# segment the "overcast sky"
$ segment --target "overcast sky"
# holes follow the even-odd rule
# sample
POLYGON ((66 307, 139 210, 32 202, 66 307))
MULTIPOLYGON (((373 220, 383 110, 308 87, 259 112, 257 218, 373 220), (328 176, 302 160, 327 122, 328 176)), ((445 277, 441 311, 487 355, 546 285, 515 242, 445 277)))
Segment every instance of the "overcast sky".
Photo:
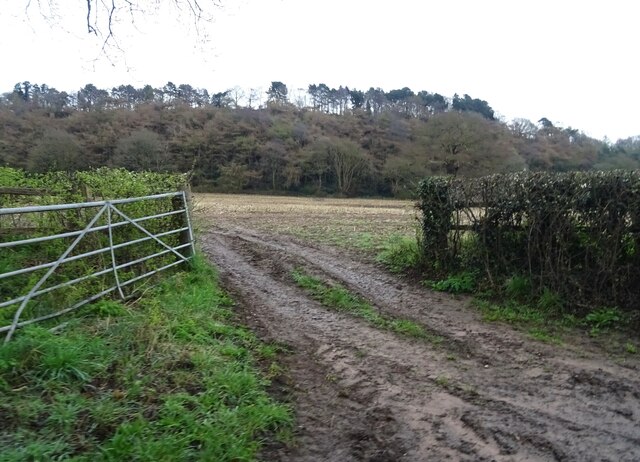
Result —
POLYGON ((211 23, 201 23, 198 35, 189 17, 180 20, 174 8, 161 8, 154 16, 139 17, 135 28, 124 14, 114 30, 124 53, 111 49, 106 56, 100 52, 101 40, 86 33, 84 1, 60 0, 59 18, 52 21, 43 18, 34 0, 25 14, 26 0, 0 0, 0 92, 10 92, 16 82, 46 83, 60 90, 75 91, 89 82, 103 89, 123 84, 163 86, 166 82, 186 83, 215 92, 237 86, 267 89, 272 80, 284 81, 291 91, 315 82, 366 90, 373 86, 388 90, 409 86, 413 91, 425 90, 451 97, 455 92, 486 100, 504 119, 523 117, 535 121, 544 116, 561 126, 577 128, 594 137, 616 139, 640 134, 640 92, 638 87, 640 64, 638 57, 640 1, 626 0, 438 0, 224 0, 211 23))

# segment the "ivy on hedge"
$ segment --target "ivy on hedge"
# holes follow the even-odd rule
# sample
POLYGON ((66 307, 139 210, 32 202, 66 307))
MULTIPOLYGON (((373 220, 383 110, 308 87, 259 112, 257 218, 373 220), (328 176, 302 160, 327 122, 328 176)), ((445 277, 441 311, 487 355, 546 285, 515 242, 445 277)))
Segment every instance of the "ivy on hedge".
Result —
POLYGON ((463 269, 483 274, 488 284, 498 286, 515 273, 528 277, 535 291, 553 290, 571 302, 574 311, 585 311, 593 306, 616 306, 638 313, 640 296, 640 171, 611 171, 607 172, 578 172, 561 174, 524 172, 473 179, 432 177, 424 179, 419 186, 419 208, 422 213, 423 249, 432 271, 450 273, 463 269))

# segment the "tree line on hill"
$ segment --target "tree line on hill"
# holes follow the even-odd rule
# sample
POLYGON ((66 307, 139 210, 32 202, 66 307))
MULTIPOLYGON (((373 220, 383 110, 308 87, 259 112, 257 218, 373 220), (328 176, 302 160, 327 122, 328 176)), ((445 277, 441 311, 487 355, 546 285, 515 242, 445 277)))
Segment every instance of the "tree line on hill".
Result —
POLYGON ((332 88, 322 83, 291 91, 283 82, 273 81, 267 90, 235 88, 211 94, 206 90, 169 82, 161 88, 124 85, 107 90, 88 84, 75 93, 61 92, 52 87, 22 82, 0 97, 0 165, 23 168, 32 171, 88 169, 106 165, 138 170, 191 172, 194 188, 233 192, 250 190, 309 194, 372 195, 408 195, 423 176, 447 174, 474 176, 522 170, 562 171, 595 169, 632 168, 640 167, 640 136, 611 142, 590 138, 577 129, 558 127, 545 117, 535 123, 526 119, 498 120, 488 102, 465 95, 448 98, 439 94, 405 88, 387 91, 375 87, 365 91, 345 87, 332 88))

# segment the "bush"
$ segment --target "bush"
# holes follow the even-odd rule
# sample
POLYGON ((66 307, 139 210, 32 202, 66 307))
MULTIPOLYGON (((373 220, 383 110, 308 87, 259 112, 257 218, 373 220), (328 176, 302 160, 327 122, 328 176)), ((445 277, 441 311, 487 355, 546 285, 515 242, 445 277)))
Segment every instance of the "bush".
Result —
POLYGON ((640 171, 612 171, 608 172, 578 172, 562 174, 524 172, 510 175, 496 175, 477 179, 427 178, 420 183, 418 206, 422 213, 423 247, 428 266, 434 274, 454 274, 464 271, 477 272, 492 288, 499 288, 500 282, 512 278, 505 288, 521 299, 530 283, 530 297, 539 296, 541 305, 562 305, 561 300, 571 301, 569 308, 586 316, 585 307, 615 305, 627 311, 638 311, 636 300, 640 297, 640 193, 640 171), (470 233, 476 237, 468 239, 470 233))

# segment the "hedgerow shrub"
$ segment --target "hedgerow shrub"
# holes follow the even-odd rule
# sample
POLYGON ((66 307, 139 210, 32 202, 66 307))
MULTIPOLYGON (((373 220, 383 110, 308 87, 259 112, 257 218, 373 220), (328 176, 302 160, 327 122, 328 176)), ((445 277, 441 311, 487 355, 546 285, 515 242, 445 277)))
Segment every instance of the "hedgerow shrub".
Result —
MULTIPOLYGON (((71 173, 63 172, 51 172, 43 174, 31 174, 16 169, 0 168, 0 188, 29 188, 41 190, 39 194, 28 196, 0 194, 0 207, 6 208, 67 203, 85 202, 144 196, 180 190, 187 183, 184 175, 143 172, 135 173, 120 169, 101 168, 93 171, 71 173)), ((0 215, 0 242, 5 242, 83 230, 100 209, 98 207, 68 210, 0 215)), ((70 306, 87 297, 113 286, 115 277, 112 271, 69 287, 61 288, 37 297, 28 306, 23 317, 32 317, 70 306)), ((43 263, 55 262, 76 237, 64 238, 0 249, 0 274, 43 263)), ((112 256, 109 251, 60 265, 47 280, 44 289, 112 267, 112 256)), ((26 294, 48 270, 47 269, 0 279, 0 303, 26 294)), ((169 198, 126 204, 121 204, 116 207, 131 219, 167 212, 182 205, 169 198)), ((114 250, 115 265, 127 263, 164 250, 162 245, 151 239, 114 250)), ((118 270, 118 278, 123 282, 176 261, 176 256, 170 253, 118 270)), ((69 256, 73 256, 108 247, 110 239, 109 232, 105 230, 87 234, 78 244, 69 256)), ((176 227, 182 218, 176 214, 144 221, 140 224, 151 233, 156 234, 176 227)), ((130 223, 113 228, 111 238, 116 245, 148 236, 130 223)), ((0 326, 6 325, 18 308, 18 303, 0 309, 0 326)), ((160 238, 166 245, 175 246, 179 241, 179 234, 173 234, 160 238)), ((125 296, 131 295, 147 281, 143 279, 138 283, 129 285, 124 291, 125 296)), ((108 218, 106 211, 93 226, 106 225, 108 218)), ((114 211, 111 215, 112 224, 125 220, 114 211)))
POLYGON ((478 271, 489 285, 499 287, 515 275, 528 279, 535 295, 549 290, 568 300, 573 311, 586 313, 592 306, 617 306, 637 313, 640 296, 640 171, 613 171, 609 172, 578 172, 561 174, 525 172, 507 175, 496 175, 477 179, 461 178, 426 178, 419 186, 419 208, 422 212, 422 225, 424 252, 432 272, 451 273, 466 270, 478 271))
POLYGON ((69 172, 54 171, 41 174, 29 173, 23 170, 5 167, 0 167, 0 187, 19 187, 39 189, 46 191, 44 195, 28 196, 0 195, 0 207, 13 207, 25 205, 47 205, 53 203, 63 203, 80 202, 86 200, 101 200, 142 196, 171 191, 179 190, 187 184, 186 175, 149 172, 133 172, 120 168, 110 168, 104 167, 89 171, 69 172))

